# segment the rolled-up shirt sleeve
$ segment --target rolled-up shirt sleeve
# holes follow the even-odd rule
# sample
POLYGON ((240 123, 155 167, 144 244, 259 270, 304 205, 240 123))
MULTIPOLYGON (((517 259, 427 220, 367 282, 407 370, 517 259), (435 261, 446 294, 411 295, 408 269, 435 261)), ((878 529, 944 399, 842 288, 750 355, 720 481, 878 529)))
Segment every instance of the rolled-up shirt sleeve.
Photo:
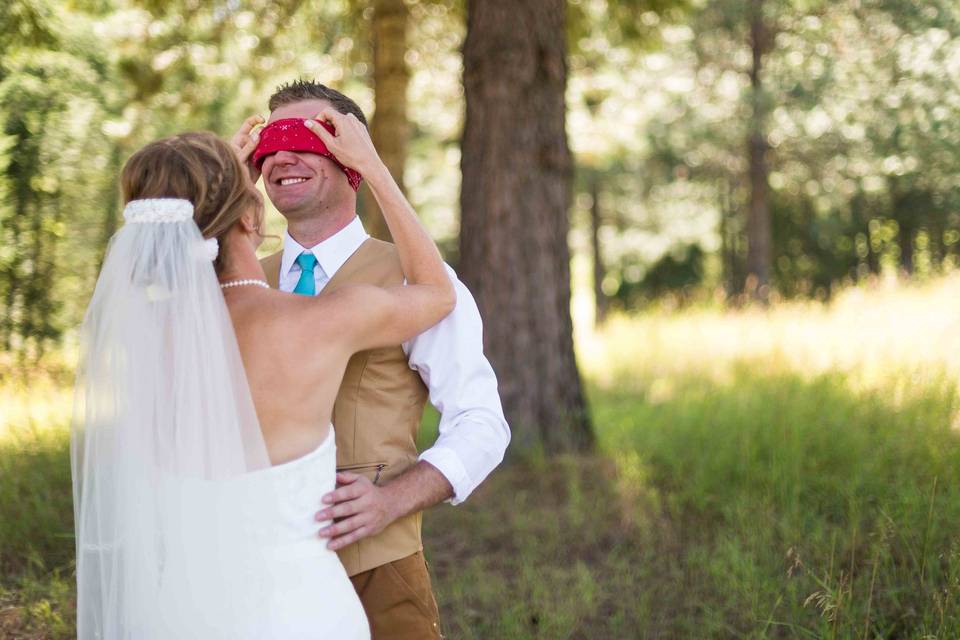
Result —
POLYGON ((411 367, 417 371, 428 388, 430 401, 440 413, 439 434, 433 446, 423 452, 419 459, 428 462, 442 473, 453 487, 454 495, 448 502, 455 505, 463 502, 502 460, 510 439, 510 431, 504 415, 497 387, 496 375, 483 352, 482 321, 473 296, 451 268, 447 267, 457 293, 457 302, 453 312, 432 328, 402 345, 411 367))

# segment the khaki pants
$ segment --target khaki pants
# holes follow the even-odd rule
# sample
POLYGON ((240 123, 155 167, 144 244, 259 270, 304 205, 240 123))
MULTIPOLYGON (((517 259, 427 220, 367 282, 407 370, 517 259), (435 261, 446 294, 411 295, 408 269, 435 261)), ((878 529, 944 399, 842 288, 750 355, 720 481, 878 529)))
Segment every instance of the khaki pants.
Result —
POLYGON ((351 577, 354 587, 360 598, 370 623, 373 640, 441 640, 438 608, 432 589, 429 573, 422 551, 351 577))

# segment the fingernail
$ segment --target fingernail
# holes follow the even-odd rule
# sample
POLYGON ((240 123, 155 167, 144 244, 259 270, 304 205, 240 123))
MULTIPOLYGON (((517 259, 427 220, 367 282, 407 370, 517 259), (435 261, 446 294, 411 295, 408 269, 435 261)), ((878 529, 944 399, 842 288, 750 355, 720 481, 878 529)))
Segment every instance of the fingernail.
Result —
POLYGON ((259 140, 259 132, 255 132, 250 135, 251 139, 255 142, 259 140))
POLYGON ((332 504, 333 501, 331 496, 324 496, 322 501, 323 501, 324 504, 332 504))

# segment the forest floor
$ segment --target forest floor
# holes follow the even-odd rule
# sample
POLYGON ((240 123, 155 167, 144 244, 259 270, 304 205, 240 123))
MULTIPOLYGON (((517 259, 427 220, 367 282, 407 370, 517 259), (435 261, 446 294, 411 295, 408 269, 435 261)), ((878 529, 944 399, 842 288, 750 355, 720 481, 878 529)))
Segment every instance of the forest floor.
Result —
MULTIPOLYGON (((448 639, 607 638, 958 638, 960 623, 960 275, 920 285, 883 284, 846 291, 829 303, 784 303, 769 309, 655 309, 633 317, 613 318, 602 331, 580 331, 577 344, 599 441, 592 455, 515 454, 464 505, 435 507, 424 516, 425 545, 448 639)), ((48 374, 20 383, 8 377, 0 386, 0 632, 2 638, 65 638, 73 636, 72 517, 68 458, 69 376, 48 374)), ((437 419, 431 411, 425 419, 423 443, 429 442, 437 419)))

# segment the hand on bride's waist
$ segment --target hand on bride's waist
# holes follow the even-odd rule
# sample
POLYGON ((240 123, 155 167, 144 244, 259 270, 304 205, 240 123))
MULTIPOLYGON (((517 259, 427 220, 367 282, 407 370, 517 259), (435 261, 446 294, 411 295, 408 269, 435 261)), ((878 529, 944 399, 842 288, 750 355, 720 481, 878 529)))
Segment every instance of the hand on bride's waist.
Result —
POLYGON ((426 461, 420 461, 384 486, 376 485, 364 476, 346 472, 337 473, 338 488, 323 497, 323 503, 329 506, 315 514, 318 521, 334 519, 334 523, 320 530, 319 535, 323 538, 329 538, 328 549, 339 550, 359 540, 379 533, 397 519, 422 510, 453 496, 453 487, 442 473, 426 461))

